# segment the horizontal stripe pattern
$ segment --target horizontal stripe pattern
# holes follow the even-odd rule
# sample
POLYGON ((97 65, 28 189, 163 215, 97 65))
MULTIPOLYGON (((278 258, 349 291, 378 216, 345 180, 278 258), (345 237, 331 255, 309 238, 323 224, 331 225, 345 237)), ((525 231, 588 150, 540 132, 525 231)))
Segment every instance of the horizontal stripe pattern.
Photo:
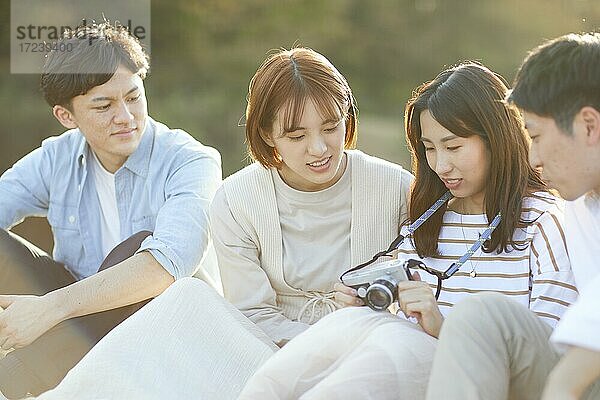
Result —
MULTIPOLYGON (((438 302, 442 314, 446 315, 457 302, 472 294, 492 291, 502 293, 532 310, 551 326, 555 326, 569 305, 575 301, 577 294, 567 254, 562 225, 563 218, 561 202, 557 200, 528 198, 524 202, 524 206, 521 218, 529 223, 515 231, 513 238, 517 247, 502 253, 484 253, 481 248, 462 267, 456 274, 442 283, 442 290, 438 302), (476 276, 472 278, 470 273, 474 268, 476 276)), ((428 266, 440 271, 444 271, 464 254, 488 226, 486 215, 464 215, 448 210, 444 216, 438 247, 439 255, 421 260, 428 266)), ((411 240, 405 240, 399 248, 398 259, 419 259, 411 240)), ((437 278, 419 269, 420 278, 429 284, 434 292, 437 285, 437 278)))

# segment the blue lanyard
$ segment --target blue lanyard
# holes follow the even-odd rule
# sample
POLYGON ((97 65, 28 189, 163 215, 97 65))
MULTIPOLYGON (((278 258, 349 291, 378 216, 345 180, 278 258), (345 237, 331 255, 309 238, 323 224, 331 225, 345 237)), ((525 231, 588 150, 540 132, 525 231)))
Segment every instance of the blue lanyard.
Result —
MULTIPOLYGON (((450 191, 447 191, 427 210, 411 224, 409 226, 407 229, 408 231, 408 236, 412 236, 412 234, 438 210, 445 203, 453 197, 450 191)), ((403 240, 396 245, 396 249, 399 247, 403 240)))
POLYGON ((456 272, 460 269, 465 262, 469 260, 478 249, 482 246, 484 242, 490 239, 492 233, 499 224, 501 220, 501 213, 498 213, 492 221, 488 227, 479 238, 463 256, 461 256, 459 260, 451 265, 444 273, 448 277, 452 276, 456 272))
MULTIPOLYGON (((398 249, 406 237, 412 236, 417 229, 425 222, 444 204, 453 197, 450 191, 447 191, 427 210, 415 221, 409 225, 407 236, 401 234, 392 242, 387 250, 379 252, 370 260, 346 271, 342 274, 340 278, 351 272, 361 269, 375 262, 379 257, 386 256, 390 256, 392 251, 398 249)), ((498 213, 484 232, 476 242, 471 247, 457 262, 453 263, 446 271, 442 273, 446 279, 451 276, 462 267, 463 264, 482 246, 484 242, 490 239, 492 233, 501 221, 501 213, 498 213)))

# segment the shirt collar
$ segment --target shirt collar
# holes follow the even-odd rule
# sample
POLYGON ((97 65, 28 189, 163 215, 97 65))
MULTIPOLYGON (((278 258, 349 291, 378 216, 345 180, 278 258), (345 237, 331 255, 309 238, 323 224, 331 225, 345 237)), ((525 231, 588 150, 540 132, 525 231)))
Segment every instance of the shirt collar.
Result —
POLYGON ((143 177, 147 176, 152 149, 154 141, 154 136, 155 130, 154 121, 148 116, 145 129, 139 144, 135 152, 128 157, 123 167, 128 169, 134 173, 143 177))

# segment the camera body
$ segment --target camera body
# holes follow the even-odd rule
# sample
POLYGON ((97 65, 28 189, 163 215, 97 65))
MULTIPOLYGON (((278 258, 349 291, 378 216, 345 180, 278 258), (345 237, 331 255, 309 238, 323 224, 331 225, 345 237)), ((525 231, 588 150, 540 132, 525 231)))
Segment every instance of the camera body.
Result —
POLYGON ((398 260, 395 259, 379 263, 371 267, 359 270, 349 273, 342 278, 342 283, 357 290, 359 297, 372 309, 378 311, 386 310, 393 302, 397 300, 397 292, 396 287, 399 282, 409 280, 410 276, 407 272, 407 265, 408 261, 398 260))

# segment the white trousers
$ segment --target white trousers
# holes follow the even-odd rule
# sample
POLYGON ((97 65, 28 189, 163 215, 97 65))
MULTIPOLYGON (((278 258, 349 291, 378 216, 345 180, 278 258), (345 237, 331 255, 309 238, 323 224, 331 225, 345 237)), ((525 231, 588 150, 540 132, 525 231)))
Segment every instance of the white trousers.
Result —
POLYGON ((162 294, 114 329, 93 348, 68 374, 56 388, 39 396, 42 400, 55 399, 142 399, 146 400, 185 399, 229 400, 236 398, 248 379, 265 360, 272 356, 277 348, 263 332, 205 283, 196 278, 184 278, 175 282, 162 294))
POLYGON ((375 312, 366 307, 343 309, 328 315, 287 344, 265 363, 249 381, 239 398, 240 400, 311 399, 378 399, 407 399, 416 400, 425 398, 426 387, 437 340, 423 332, 419 326, 388 313, 375 312))

